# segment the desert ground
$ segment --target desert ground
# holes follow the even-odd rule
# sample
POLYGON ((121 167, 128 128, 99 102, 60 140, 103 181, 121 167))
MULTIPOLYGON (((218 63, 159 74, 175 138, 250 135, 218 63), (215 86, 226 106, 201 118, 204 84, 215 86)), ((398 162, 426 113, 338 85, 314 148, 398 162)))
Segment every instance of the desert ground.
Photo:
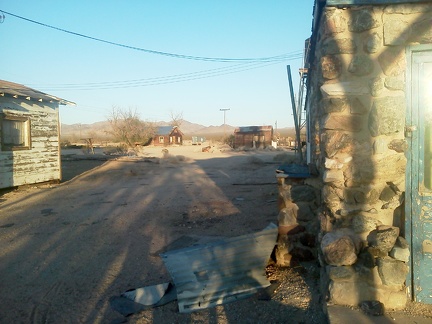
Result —
POLYGON ((243 152, 212 146, 208 152, 202 152, 202 146, 169 147, 169 154, 163 153, 161 147, 147 147, 137 156, 109 158, 101 154, 85 155, 80 151, 63 151, 63 183, 32 185, 2 192, 0 199, 0 288, 2 296, 0 307, 0 322, 5 323, 273 323, 284 323, 290 318, 298 322, 326 322, 318 290, 318 268, 310 264, 291 269, 279 269, 270 264, 266 270, 270 280, 277 281, 277 288, 270 301, 255 297, 188 314, 179 314, 176 302, 143 311, 126 317, 111 308, 110 299, 130 289, 172 281, 158 253, 179 247, 178 242, 193 243, 201 239, 233 237, 262 230, 271 222, 277 223, 277 190, 275 171, 282 157, 292 156, 291 152, 258 150, 243 152))
MULTIPOLYGON (((327 323, 326 304, 319 291, 319 267, 317 262, 300 263, 293 268, 278 268, 271 261, 265 270, 274 290, 270 296, 259 294, 246 299, 187 314, 181 314, 175 301, 159 307, 146 309, 126 317, 111 307, 110 301, 127 290, 172 281, 160 257, 159 253, 207 240, 214 240, 253 233, 266 227, 270 222, 277 223, 277 190, 275 171, 280 164, 293 159, 293 151, 267 150, 234 151, 226 147, 211 146, 209 152, 202 152, 202 146, 171 147, 166 155, 160 147, 147 147, 137 156, 105 156, 100 149, 93 155, 84 154, 79 150, 63 150, 63 181, 59 184, 41 184, 0 191, 0 323, 327 323)), ((410 303, 404 311, 386 313, 396 323, 404 323, 415 316, 432 319, 432 305, 410 303)))

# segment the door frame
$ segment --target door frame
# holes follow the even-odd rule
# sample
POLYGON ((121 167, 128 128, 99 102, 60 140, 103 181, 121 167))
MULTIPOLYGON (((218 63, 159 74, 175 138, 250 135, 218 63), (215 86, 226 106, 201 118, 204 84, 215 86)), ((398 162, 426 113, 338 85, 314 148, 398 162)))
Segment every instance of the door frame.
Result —
MULTIPOLYGON (((405 138, 408 144, 408 150, 406 156, 407 160, 405 181, 405 237, 409 244, 410 250, 409 270, 406 282, 408 294, 411 300, 416 300, 416 295, 414 289, 414 270, 413 235, 413 219, 412 215, 416 212, 413 203, 412 183, 419 183, 419 177, 417 172, 413 172, 414 170, 413 163, 416 147, 413 147, 413 137, 418 138, 418 133, 411 137, 407 137, 407 132, 405 132, 405 138)), ((407 46, 405 51, 406 57, 406 73, 405 78, 406 82, 405 86, 406 108, 406 119, 405 126, 410 126, 419 119, 418 112, 413 111, 413 100, 418 100, 413 97, 413 85, 412 70, 413 66, 412 62, 414 53, 423 52, 432 52, 432 44, 423 44, 421 45, 415 45, 407 46)))

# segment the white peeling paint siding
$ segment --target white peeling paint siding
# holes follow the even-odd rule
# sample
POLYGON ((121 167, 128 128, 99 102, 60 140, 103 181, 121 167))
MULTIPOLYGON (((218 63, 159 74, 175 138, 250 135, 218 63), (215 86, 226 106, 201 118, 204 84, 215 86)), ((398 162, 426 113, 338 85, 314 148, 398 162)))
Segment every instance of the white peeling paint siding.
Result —
MULTIPOLYGON (((49 181, 60 180, 61 176, 59 137, 59 111, 57 103, 43 103, 4 97, 0 99, 0 113, 6 113, 9 115, 26 117, 30 118, 31 147, 29 150, 7 151, 2 151, 0 145, 0 188, 6 188, 28 184, 32 184, 49 181)), ((0 142, 1 140, 1 131, 0 133, 0 142)))

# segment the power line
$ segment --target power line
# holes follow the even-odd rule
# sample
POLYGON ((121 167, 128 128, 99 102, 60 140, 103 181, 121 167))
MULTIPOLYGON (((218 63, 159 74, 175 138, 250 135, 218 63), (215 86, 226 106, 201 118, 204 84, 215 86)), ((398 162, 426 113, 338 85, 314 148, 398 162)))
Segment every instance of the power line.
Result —
POLYGON ((123 44, 102 39, 71 31, 50 25, 27 18, 8 12, 4 11, 0 9, 0 12, 28 22, 70 34, 95 41, 129 49, 145 52, 151 54, 166 56, 181 59, 196 60, 200 61, 223 62, 227 63, 228 62, 270 62, 279 61, 285 59, 287 54, 283 54, 275 56, 255 58, 234 58, 212 57, 195 56, 165 52, 147 49, 123 44))
MULTIPOLYGON (((281 63, 279 61, 278 62, 264 63, 256 63, 240 64, 233 66, 196 72, 168 76, 143 79, 107 82, 87 83, 73 83, 45 85, 37 84, 28 84, 28 86, 35 87, 41 90, 48 91, 55 91, 82 90, 80 91, 95 90, 122 89, 128 88, 152 86, 191 81, 195 80, 208 78, 237 73, 281 63)), ((289 60, 301 59, 301 55, 293 54, 289 60)))

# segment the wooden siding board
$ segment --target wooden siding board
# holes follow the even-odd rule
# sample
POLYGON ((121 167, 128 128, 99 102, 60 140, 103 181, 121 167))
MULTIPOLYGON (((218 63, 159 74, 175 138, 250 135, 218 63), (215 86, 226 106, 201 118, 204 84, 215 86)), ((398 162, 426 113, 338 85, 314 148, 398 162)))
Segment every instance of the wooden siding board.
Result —
POLYGON ((13 178, 14 186, 30 183, 26 180, 25 182, 19 179, 33 179, 36 181, 32 183, 38 182, 37 180, 41 179, 40 183, 51 180, 58 180, 59 169, 51 167, 45 166, 43 168, 39 167, 40 168, 31 167, 23 169, 15 169, 14 167, 13 178))
MULTIPOLYGON (((55 129, 32 129, 31 136, 34 137, 56 137, 57 135, 57 130, 55 129)), ((54 141, 57 141, 57 139, 54 139, 54 141)))
POLYGON ((36 141, 32 142, 32 149, 35 150, 39 150, 45 152, 57 152, 59 146, 54 142, 49 140, 45 140, 43 141, 36 141))
POLYGON ((59 180, 59 171, 58 169, 56 170, 47 170, 46 169, 44 173, 35 173, 17 174, 13 176, 11 187, 29 184, 41 183, 43 182, 59 180))
POLYGON ((234 148, 245 147, 253 147, 254 138, 255 142, 257 148, 271 146, 272 142, 273 130, 271 126, 265 126, 261 127, 255 126, 249 127, 243 127, 237 129, 234 133, 234 148), (258 140, 255 138, 258 137, 258 140), (264 140, 261 138, 264 137, 264 140))
POLYGON ((13 178, 12 173, 7 173, 9 174, 1 175, 0 173, 0 188, 4 188, 13 187, 13 178))
POLYGON ((31 150, 9 151, 0 151, 0 188, 4 188, 49 181, 57 180, 61 180, 60 159, 60 153, 58 128, 58 106, 39 104, 35 104, 29 105, 28 102, 19 102, 19 100, 15 100, 11 103, 2 98, 0 100, 0 113, 6 111, 9 115, 30 117, 31 150))

